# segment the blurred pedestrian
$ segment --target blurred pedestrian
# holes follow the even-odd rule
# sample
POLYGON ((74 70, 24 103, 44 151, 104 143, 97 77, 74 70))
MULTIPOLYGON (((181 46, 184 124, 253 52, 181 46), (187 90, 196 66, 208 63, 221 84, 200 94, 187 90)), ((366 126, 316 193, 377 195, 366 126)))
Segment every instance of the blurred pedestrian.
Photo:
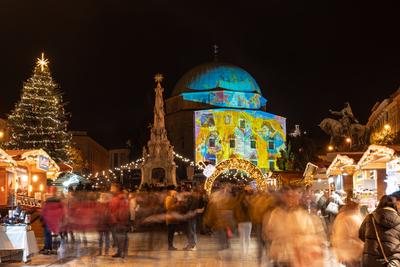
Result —
POLYGON ((99 250, 98 255, 101 256, 103 251, 103 243, 104 245, 105 251, 105 255, 109 255, 110 241, 110 235, 111 219, 110 206, 111 196, 107 193, 101 193, 99 198, 98 200, 96 212, 97 216, 97 229, 99 236, 99 250))
POLYGON ((57 192, 56 187, 52 186, 48 188, 48 194, 41 211, 41 219, 44 225, 45 241, 44 247, 41 251, 42 254, 50 254, 53 248, 52 234, 59 234, 61 231, 61 226, 63 222, 65 216, 65 212, 64 205, 60 198, 57 196, 57 192))
POLYGON ((168 250, 177 250, 177 248, 173 246, 173 241, 175 233, 177 230, 177 222, 174 218, 174 217, 173 213, 177 210, 178 206, 177 199, 177 191, 171 189, 165 199, 164 204, 166 211, 166 220, 167 228, 168 234, 167 232, 168 238, 168 250))
POLYGON ((346 205, 342 207, 333 224, 331 241, 333 250, 339 262, 348 267, 360 267, 363 247, 363 243, 361 241, 358 237, 358 231, 362 223, 363 219, 362 215, 361 215, 358 203, 348 200, 346 205))
POLYGON ((280 201, 277 207, 270 212, 266 214, 264 221, 263 232, 264 237, 267 242, 267 255, 271 261, 273 267, 320 267, 324 265, 323 260, 324 250, 326 246, 326 238, 323 227, 319 218, 310 214, 300 206, 300 201, 302 197, 303 188, 295 186, 284 186, 281 191, 280 201))
POLYGON ((359 230, 359 238, 364 242, 364 246, 362 260, 362 267, 372 267, 385 266, 396 267, 400 266, 400 218, 397 207, 396 198, 392 196, 385 195, 381 198, 376 210, 367 216, 365 218, 359 230))
POLYGON ((236 201, 234 209, 234 218, 238 225, 238 230, 240 242, 242 256, 247 256, 249 252, 250 240, 251 234, 252 224, 250 216, 250 205, 248 197, 251 195, 251 189, 248 185, 238 195, 236 201))
POLYGON ((111 201, 110 206, 111 220, 111 224, 114 230, 117 248, 117 253, 111 257, 120 257, 125 258, 128 248, 128 238, 127 234, 129 229, 129 205, 127 197, 125 193, 120 191, 119 185, 115 184, 113 189, 114 195, 111 201))

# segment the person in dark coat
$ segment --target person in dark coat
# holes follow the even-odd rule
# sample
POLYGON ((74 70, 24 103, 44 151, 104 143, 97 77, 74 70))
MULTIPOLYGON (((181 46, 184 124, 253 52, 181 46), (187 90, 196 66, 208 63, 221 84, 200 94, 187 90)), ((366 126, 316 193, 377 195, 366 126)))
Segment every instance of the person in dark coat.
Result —
POLYGON ((387 266, 393 267, 400 266, 400 217, 398 213, 396 202, 396 197, 386 195, 381 198, 378 206, 374 212, 365 218, 359 230, 359 238, 364 242, 364 246, 362 260, 362 267, 371 267, 386 266, 384 262, 384 257, 381 251, 372 220, 375 220, 377 231, 386 257, 391 261, 392 265, 387 266))

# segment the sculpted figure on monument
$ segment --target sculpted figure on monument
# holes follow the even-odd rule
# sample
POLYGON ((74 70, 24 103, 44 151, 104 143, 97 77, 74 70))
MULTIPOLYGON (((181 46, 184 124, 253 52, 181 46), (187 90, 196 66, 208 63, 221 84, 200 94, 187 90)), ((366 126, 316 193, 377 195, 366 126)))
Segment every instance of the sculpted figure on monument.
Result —
POLYGON ((369 137, 369 133, 368 129, 365 125, 361 125, 354 115, 351 108, 350 104, 346 101, 344 108, 339 111, 328 110, 332 115, 339 116, 338 120, 330 118, 326 118, 322 120, 319 126, 324 132, 330 136, 330 144, 333 145, 340 150, 344 150, 349 148, 349 146, 352 148, 359 148, 368 143, 369 137), (350 142, 345 142, 346 138, 350 138, 350 142))

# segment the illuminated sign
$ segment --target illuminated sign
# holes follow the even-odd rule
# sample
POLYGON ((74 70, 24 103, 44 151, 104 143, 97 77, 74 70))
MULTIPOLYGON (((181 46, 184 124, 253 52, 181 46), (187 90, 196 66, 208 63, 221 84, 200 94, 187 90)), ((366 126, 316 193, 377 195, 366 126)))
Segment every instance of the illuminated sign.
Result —
POLYGON ((39 155, 37 158, 37 168, 42 170, 47 171, 49 170, 50 161, 49 158, 45 157, 46 156, 39 155))

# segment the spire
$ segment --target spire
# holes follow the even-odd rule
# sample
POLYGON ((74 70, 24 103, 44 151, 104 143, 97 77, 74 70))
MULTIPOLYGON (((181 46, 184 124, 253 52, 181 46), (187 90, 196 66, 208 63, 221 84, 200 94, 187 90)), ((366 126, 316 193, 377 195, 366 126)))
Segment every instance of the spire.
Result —
POLYGON ((155 99, 154 114, 154 118, 153 129, 159 130, 160 129, 164 129, 165 127, 165 123, 164 118, 165 114, 164 110, 163 91, 164 90, 161 85, 162 80, 164 79, 163 75, 158 73, 154 77, 154 79, 157 84, 155 90, 155 99))
POLYGON ((214 53, 214 61, 217 62, 218 60, 218 48, 219 48, 217 44, 215 44, 213 45, 214 53))

